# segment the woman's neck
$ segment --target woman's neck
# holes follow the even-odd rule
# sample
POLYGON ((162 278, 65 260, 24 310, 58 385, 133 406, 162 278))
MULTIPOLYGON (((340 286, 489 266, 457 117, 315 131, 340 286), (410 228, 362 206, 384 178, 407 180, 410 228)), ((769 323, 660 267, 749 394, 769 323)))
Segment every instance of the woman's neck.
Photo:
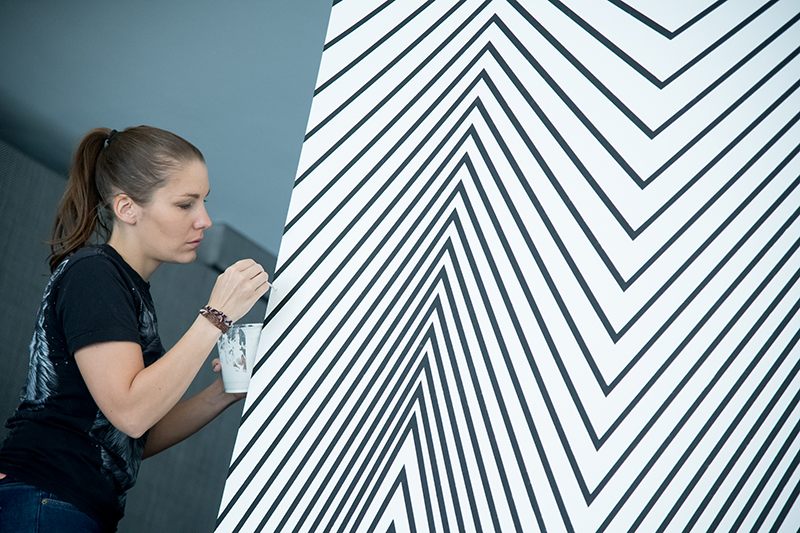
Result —
POLYGON ((161 262, 148 257, 142 250, 135 239, 126 238, 126 236, 115 228, 112 232, 107 244, 114 248, 130 267, 134 269, 142 278, 145 282, 149 282, 149 279, 152 274, 161 264, 161 262))

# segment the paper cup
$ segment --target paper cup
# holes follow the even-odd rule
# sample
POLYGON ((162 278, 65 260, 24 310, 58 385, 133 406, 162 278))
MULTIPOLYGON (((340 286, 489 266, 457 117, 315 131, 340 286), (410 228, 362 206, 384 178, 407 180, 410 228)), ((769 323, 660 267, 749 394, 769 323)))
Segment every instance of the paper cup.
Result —
POLYGON ((248 390, 250 380, 262 329, 262 324, 258 323, 251 324, 236 324, 231 327, 228 332, 222 335, 217 342, 223 382, 227 393, 240 393, 248 390))

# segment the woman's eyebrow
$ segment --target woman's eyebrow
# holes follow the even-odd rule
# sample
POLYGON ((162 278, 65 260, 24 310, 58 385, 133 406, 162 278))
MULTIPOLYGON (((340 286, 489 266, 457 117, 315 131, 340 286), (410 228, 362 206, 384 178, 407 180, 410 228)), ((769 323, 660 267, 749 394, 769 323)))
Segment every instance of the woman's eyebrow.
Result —
MULTIPOLYGON (((197 199, 198 199, 202 196, 198 193, 184 193, 179 195, 179 197, 189 197, 197 199)), ((206 193, 205 197, 206 197, 210 194, 210 190, 206 193)))

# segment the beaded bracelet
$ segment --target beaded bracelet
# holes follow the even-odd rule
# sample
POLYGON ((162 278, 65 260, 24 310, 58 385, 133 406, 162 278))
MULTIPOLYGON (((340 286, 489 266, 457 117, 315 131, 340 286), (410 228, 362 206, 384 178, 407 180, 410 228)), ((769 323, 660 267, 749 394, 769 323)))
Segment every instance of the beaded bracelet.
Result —
POLYGON ((223 332, 223 334, 228 332, 228 331, 233 325, 232 321, 223 313, 207 305, 198 311, 199 313, 204 316, 223 332))

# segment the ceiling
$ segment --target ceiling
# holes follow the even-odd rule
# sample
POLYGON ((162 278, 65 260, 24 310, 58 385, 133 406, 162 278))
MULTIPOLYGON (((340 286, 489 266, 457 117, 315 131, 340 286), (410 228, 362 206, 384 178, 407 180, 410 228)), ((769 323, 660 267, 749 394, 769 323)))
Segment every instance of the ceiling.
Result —
POLYGON ((86 131, 101 126, 118 129, 143 124, 160 127, 184 136, 205 154, 212 184, 208 207, 212 220, 225 222, 272 253, 277 254, 304 135, 331 8, 329 0, 241 0, 222 2, 186 0, 124 2, 104 0, 0 0, 0 138, 64 175, 75 146, 86 131))

